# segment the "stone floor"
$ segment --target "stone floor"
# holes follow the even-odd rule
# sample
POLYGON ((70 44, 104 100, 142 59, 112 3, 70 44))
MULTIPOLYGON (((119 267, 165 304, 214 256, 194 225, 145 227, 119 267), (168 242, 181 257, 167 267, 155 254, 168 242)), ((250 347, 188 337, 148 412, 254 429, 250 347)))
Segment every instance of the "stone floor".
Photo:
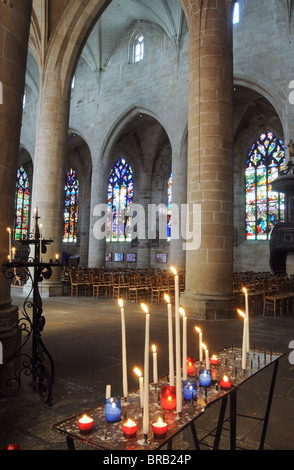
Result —
MULTIPOLYGON (((118 305, 111 301, 81 297, 75 298, 66 296, 43 300, 46 323, 42 338, 53 359, 55 366, 55 382, 53 388, 53 404, 49 407, 31 387, 29 378, 23 377, 21 390, 13 397, 0 397, 0 450, 10 443, 18 443, 22 450, 67 450, 65 437, 52 431, 52 425, 103 402, 107 384, 111 385, 113 394, 121 395, 122 391, 121 368, 121 335, 120 312, 118 305)), ((294 367, 289 360, 289 342, 294 339, 294 316, 287 315, 276 318, 266 318, 251 312, 250 325, 250 345, 262 350, 285 353, 280 362, 265 445, 267 450, 294 450, 294 367)), ((241 348, 242 336, 242 320, 238 318, 218 321, 200 321, 188 318, 188 355, 198 358, 198 336, 194 331, 194 326, 199 325, 203 332, 203 340, 207 345, 211 354, 232 345, 241 348)), ((139 305, 125 302, 127 341, 128 380, 130 390, 137 387, 138 382, 132 370, 136 366, 143 369, 145 317, 139 305)), ((243 384, 238 393, 238 413, 263 417, 272 373, 272 365, 255 377, 243 384)), ((159 376, 166 375, 168 367, 167 349, 168 339, 166 306, 150 305, 151 318, 150 341, 157 345, 159 376)), ((261 421, 240 417, 237 421, 238 447, 248 449, 258 449, 261 432, 261 421)), ((218 414, 218 405, 213 405, 196 421, 198 437, 203 437, 215 425, 218 414)), ((173 449, 185 451, 194 449, 189 430, 180 434, 174 441, 173 449)), ((229 444, 229 432, 224 429, 220 448, 226 450, 229 444)), ((14 303, 22 307, 23 297, 17 291, 13 293, 14 303)), ((208 450, 209 438, 201 444, 201 448, 208 450)), ((77 450, 85 450, 84 446, 78 442, 77 450)))

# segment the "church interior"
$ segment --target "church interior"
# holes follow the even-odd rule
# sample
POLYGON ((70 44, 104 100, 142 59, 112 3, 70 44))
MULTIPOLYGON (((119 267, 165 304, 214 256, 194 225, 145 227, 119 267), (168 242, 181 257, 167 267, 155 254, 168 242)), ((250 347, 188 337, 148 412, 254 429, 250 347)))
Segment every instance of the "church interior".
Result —
MULTIPOLYGON (((75 449, 130 450, 174 449, 185 452, 199 448, 293 450, 293 417, 294 281, 294 152, 293 141, 294 121, 293 0, 21 0, 0 0, 0 254, 0 450, 14 445, 23 450, 60 450, 75 449), (88 436, 63 430, 61 423, 104 404, 108 388, 122 399, 122 408, 127 412, 125 388, 138 392, 138 380, 133 368, 144 368, 144 404, 142 412, 143 439, 118 439, 116 447, 96 431, 88 436), (182 426, 172 421, 163 440, 153 438, 149 413, 154 392, 160 390, 154 375, 155 362, 146 345, 157 344, 157 370, 160 380, 184 380, 187 353, 193 360, 198 388, 192 419, 177 401, 177 416, 188 420, 182 426), (231 369, 233 385, 226 396, 218 380, 223 366, 206 362, 205 370, 215 373, 212 390, 200 386, 200 366, 208 352, 237 361, 231 369), (197 328, 203 332, 203 344, 198 337, 197 328)), ((103 428, 107 437, 113 431, 103 418, 103 428)))

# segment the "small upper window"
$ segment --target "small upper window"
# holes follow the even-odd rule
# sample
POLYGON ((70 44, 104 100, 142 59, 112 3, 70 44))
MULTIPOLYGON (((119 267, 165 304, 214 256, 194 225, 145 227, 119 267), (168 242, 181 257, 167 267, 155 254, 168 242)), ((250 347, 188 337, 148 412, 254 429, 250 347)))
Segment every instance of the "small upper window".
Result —
POLYGON ((138 62, 144 59, 144 37, 140 32, 136 37, 134 43, 134 62, 138 62))
POLYGON ((232 20, 233 24, 235 24, 239 23, 240 19, 240 7, 239 2, 236 2, 234 6, 233 12, 233 16, 232 20))

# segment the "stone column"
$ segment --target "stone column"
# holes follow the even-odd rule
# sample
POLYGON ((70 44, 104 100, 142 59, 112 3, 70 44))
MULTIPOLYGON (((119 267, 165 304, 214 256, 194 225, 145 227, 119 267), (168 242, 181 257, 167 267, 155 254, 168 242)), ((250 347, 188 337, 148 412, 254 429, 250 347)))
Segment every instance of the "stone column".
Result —
POLYGON ((201 245, 199 249, 186 252, 186 290, 181 300, 188 313, 197 318, 210 319, 228 317, 234 310, 232 290, 233 272, 233 155, 232 150, 233 136, 232 125, 233 103, 233 62, 232 53, 231 0, 207 0, 203 2, 182 1, 188 14, 190 43, 189 74, 189 116, 188 147, 188 204, 201 204, 201 245))
MULTIPOLYGON (((70 93, 63 90, 62 83, 65 83, 58 68, 44 73, 40 91, 35 154, 34 169, 34 179, 32 208, 38 207, 39 221, 42 226, 42 236, 48 240, 53 240, 53 243, 47 246, 47 253, 41 257, 47 262, 54 259, 57 252, 61 258, 63 234, 64 208, 65 167, 69 117, 70 93)), ((53 268, 52 277, 47 281, 43 281, 40 285, 41 297, 48 297, 61 295, 60 268, 53 268)))
MULTIPOLYGON (((0 109, 0 215, 0 264, 7 262, 8 250, 8 236, 7 227, 12 227, 14 218, 15 184, 19 149, 23 99, 25 80, 27 53, 32 4, 32 0, 13 1, 6 2, 0 1, 0 109)), ((13 355, 20 344, 20 333, 17 327, 18 309, 11 304, 10 289, 10 284, 0 272, 0 338, 3 348, 3 362, 13 355)))

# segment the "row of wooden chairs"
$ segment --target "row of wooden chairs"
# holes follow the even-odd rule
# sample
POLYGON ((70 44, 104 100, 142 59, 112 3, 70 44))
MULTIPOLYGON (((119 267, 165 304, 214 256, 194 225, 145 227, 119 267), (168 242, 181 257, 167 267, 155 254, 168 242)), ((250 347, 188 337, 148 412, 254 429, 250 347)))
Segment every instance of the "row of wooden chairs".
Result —
MULTIPOLYGON (((175 290, 174 281, 174 276, 170 273, 166 271, 154 270, 123 270, 125 271, 118 270, 112 271, 95 269, 79 268, 72 268, 70 269, 64 269, 62 275, 62 280, 64 287, 63 292, 77 297, 81 295, 96 297, 98 299, 102 296, 107 299, 115 300, 121 298, 138 303, 143 301, 160 304, 163 300, 165 292, 173 299, 175 290)), ((184 272, 179 272, 179 287, 181 293, 185 288, 185 277, 184 272)))

